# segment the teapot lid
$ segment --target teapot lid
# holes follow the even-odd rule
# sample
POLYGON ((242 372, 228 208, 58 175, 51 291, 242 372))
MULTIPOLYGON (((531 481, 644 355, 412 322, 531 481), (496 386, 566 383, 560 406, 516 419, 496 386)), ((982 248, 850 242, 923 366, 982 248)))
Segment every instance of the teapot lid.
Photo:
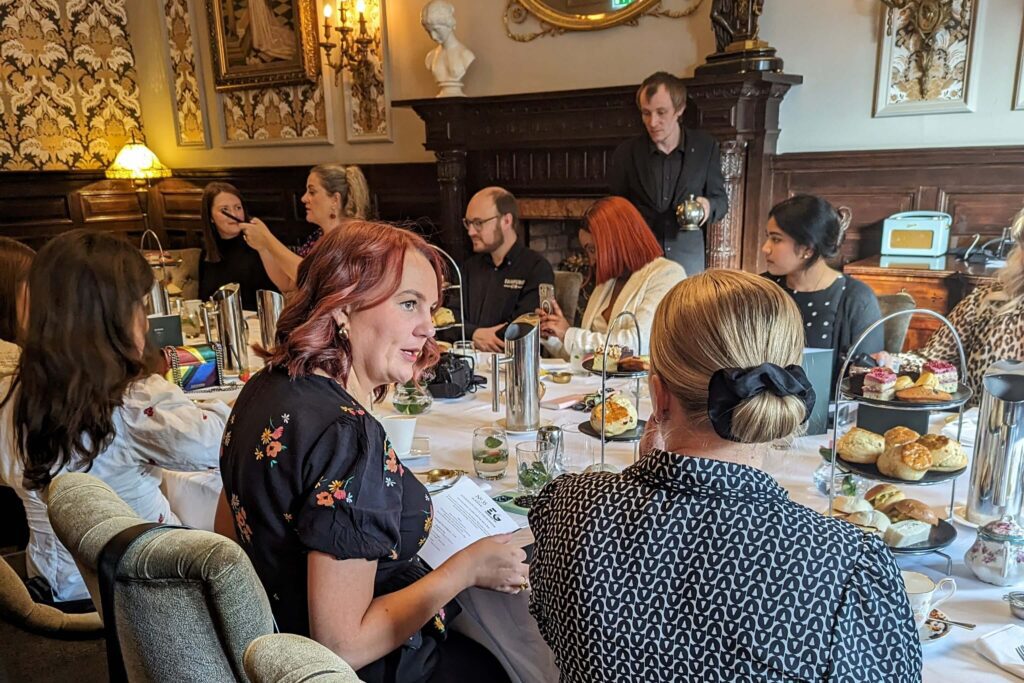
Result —
POLYGON ((984 536, 990 540, 1002 542, 1008 541, 1013 542, 1024 542, 1024 528, 1019 525, 1013 516, 1007 515, 999 519, 992 521, 980 528, 979 534, 984 536))

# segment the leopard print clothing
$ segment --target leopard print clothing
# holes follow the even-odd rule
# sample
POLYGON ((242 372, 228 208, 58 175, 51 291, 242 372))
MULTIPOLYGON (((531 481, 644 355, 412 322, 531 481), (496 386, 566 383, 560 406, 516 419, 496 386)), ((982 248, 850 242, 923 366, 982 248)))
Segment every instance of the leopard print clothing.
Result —
MULTIPOLYGON (((986 370, 993 362, 1003 359, 1024 359, 1024 305, 1001 315, 998 310, 1006 303, 1001 286, 997 283, 976 288, 955 307, 948 317, 960 336, 964 347, 967 369, 965 381, 974 392, 970 405, 978 405, 982 391, 982 379, 986 370)), ((959 358, 955 342, 949 329, 943 326, 935 332, 919 353, 927 358, 944 360, 959 365, 959 358)))

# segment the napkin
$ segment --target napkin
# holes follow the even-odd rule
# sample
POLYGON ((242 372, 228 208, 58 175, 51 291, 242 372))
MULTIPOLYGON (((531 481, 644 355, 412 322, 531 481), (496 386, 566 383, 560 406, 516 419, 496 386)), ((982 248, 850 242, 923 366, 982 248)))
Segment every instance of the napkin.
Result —
POLYGON ((1019 646, 1024 645, 1024 628, 1014 625, 1009 625, 991 632, 977 639, 974 646, 980 654, 1004 670, 1024 680, 1024 660, 1014 650, 1019 646))
MULTIPOLYGON (((964 448, 972 449, 976 438, 977 421, 978 417, 978 408, 974 407, 964 412, 963 425, 960 442, 964 448)), ((941 433, 951 439, 957 439, 958 416, 954 415, 957 419, 953 419, 941 429, 941 433)))

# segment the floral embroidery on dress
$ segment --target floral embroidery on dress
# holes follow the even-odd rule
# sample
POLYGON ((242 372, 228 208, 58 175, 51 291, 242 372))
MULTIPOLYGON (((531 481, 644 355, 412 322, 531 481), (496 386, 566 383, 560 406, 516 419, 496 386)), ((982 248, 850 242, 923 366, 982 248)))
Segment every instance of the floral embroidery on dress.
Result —
POLYGON ((153 406, 148 406, 150 407, 145 408, 143 412, 148 417, 152 418, 155 412, 153 406))
POLYGON ((301 244, 289 248, 297 255, 303 258, 309 255, 309 254, 323 236, 323 231, 321 228, 316 228, 301 244))
POLYGON ((446 631, 446 626, 444 622, 445 616, 445 612, 443 608, 438 611, 433 620, 432 625, 438 633, 443 633, 446 631))
POLYGON ((391 473, 397 473, 401 476, 404 476, 404 468, 398 459, 396 453, 391 445, 389 440, 385 439, 385 451, 386 455, 385 466, 385 471, 391 473))
MULTIPOLYGON (((316 493, 316 501, 318 505, 328 507, 334 507, 335 501, 343 501, 350 504, 354 502, 354 495, 347 489, 353 478, 354 477, 350 477, 343 482, 339 480, 332 480, 327 486, 327 490, 316 493)), ((322 480, 317 485, 318 489, 322 483, 322 480)))
POLYGON ((341 405, 340 408, 344 413, 351 415, 362 416, 366 414, 365 410, 361 408, 354 408, 349 406, 341 405))
POLYGON ((258 446, 255 450, 255 456, 257 460, 261 460, 265 457, 269 458, 271 467, 276 465, 276 459, 282 450, 288 449, 280 441, 284 433, 284 426, 279 426, 275 427, 273 423, 273 419, 269 419, 269 427, 264 428, 260 438, 260 443, 265 447, 262 451, 258 446))
POLYGON ((252 535, 252 530, 247 521, 247 515, 245 509, 241 504, 237 494, 233 494, 231 498, 230 505, 234 515, 235 525, 240 539, 247 543, 251 543, 252 535))

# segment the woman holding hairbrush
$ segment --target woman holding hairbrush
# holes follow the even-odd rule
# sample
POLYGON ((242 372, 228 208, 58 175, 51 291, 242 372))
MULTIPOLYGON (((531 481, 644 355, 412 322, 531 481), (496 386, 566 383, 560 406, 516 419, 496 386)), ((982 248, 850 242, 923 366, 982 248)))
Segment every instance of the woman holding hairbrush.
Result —
POLYGON ((299 265, 323 236, 330 233, 352 219, 365 219, 369 211, 369 192, 365 177, 357 165, 319 164, 311 170, 307 179, 306 190, 301 199, 305 212, 305 220, 318 226, 303 243, 295 247, 288 247, 275 237, 262 222, 255 219, 242 226, 245 242, 258 253, 271 278, 282 292, 295 290, 299 265))
POLYGON ((256 310, 257 290, 278 290, 277 286, 268 274, 259 254, 248 247, 242 235, 244 227, 260 220, 249 216, 245 211, 241 194, 235 186, 224 182, 215 181, 206 185, 202 196, 201 211, 204 244, 203 255, 200 265, 200 281, 199 294, 202 299, 207 299, 221 286, 232 282, 240 284, 243 307, 249 310, 256 310))
POLYGON ((800 366, 804 336, 801 316, 791 297, 768 279, 740 271, 710 270, 680 282, 661 300, 652 326, 650 390, 653 409, 638 462, 619 473, 562 475, 543 488, 528 517, 537 542, 530 568, 531 610, 558 663, 563 683, 602 681, 855 681, 920 682, 922 661, 920 641, 897 564, 881 539, 791 501, 787 493, 763 468, 769 442, 796 434, 810 414, 816 397, 800 366))

